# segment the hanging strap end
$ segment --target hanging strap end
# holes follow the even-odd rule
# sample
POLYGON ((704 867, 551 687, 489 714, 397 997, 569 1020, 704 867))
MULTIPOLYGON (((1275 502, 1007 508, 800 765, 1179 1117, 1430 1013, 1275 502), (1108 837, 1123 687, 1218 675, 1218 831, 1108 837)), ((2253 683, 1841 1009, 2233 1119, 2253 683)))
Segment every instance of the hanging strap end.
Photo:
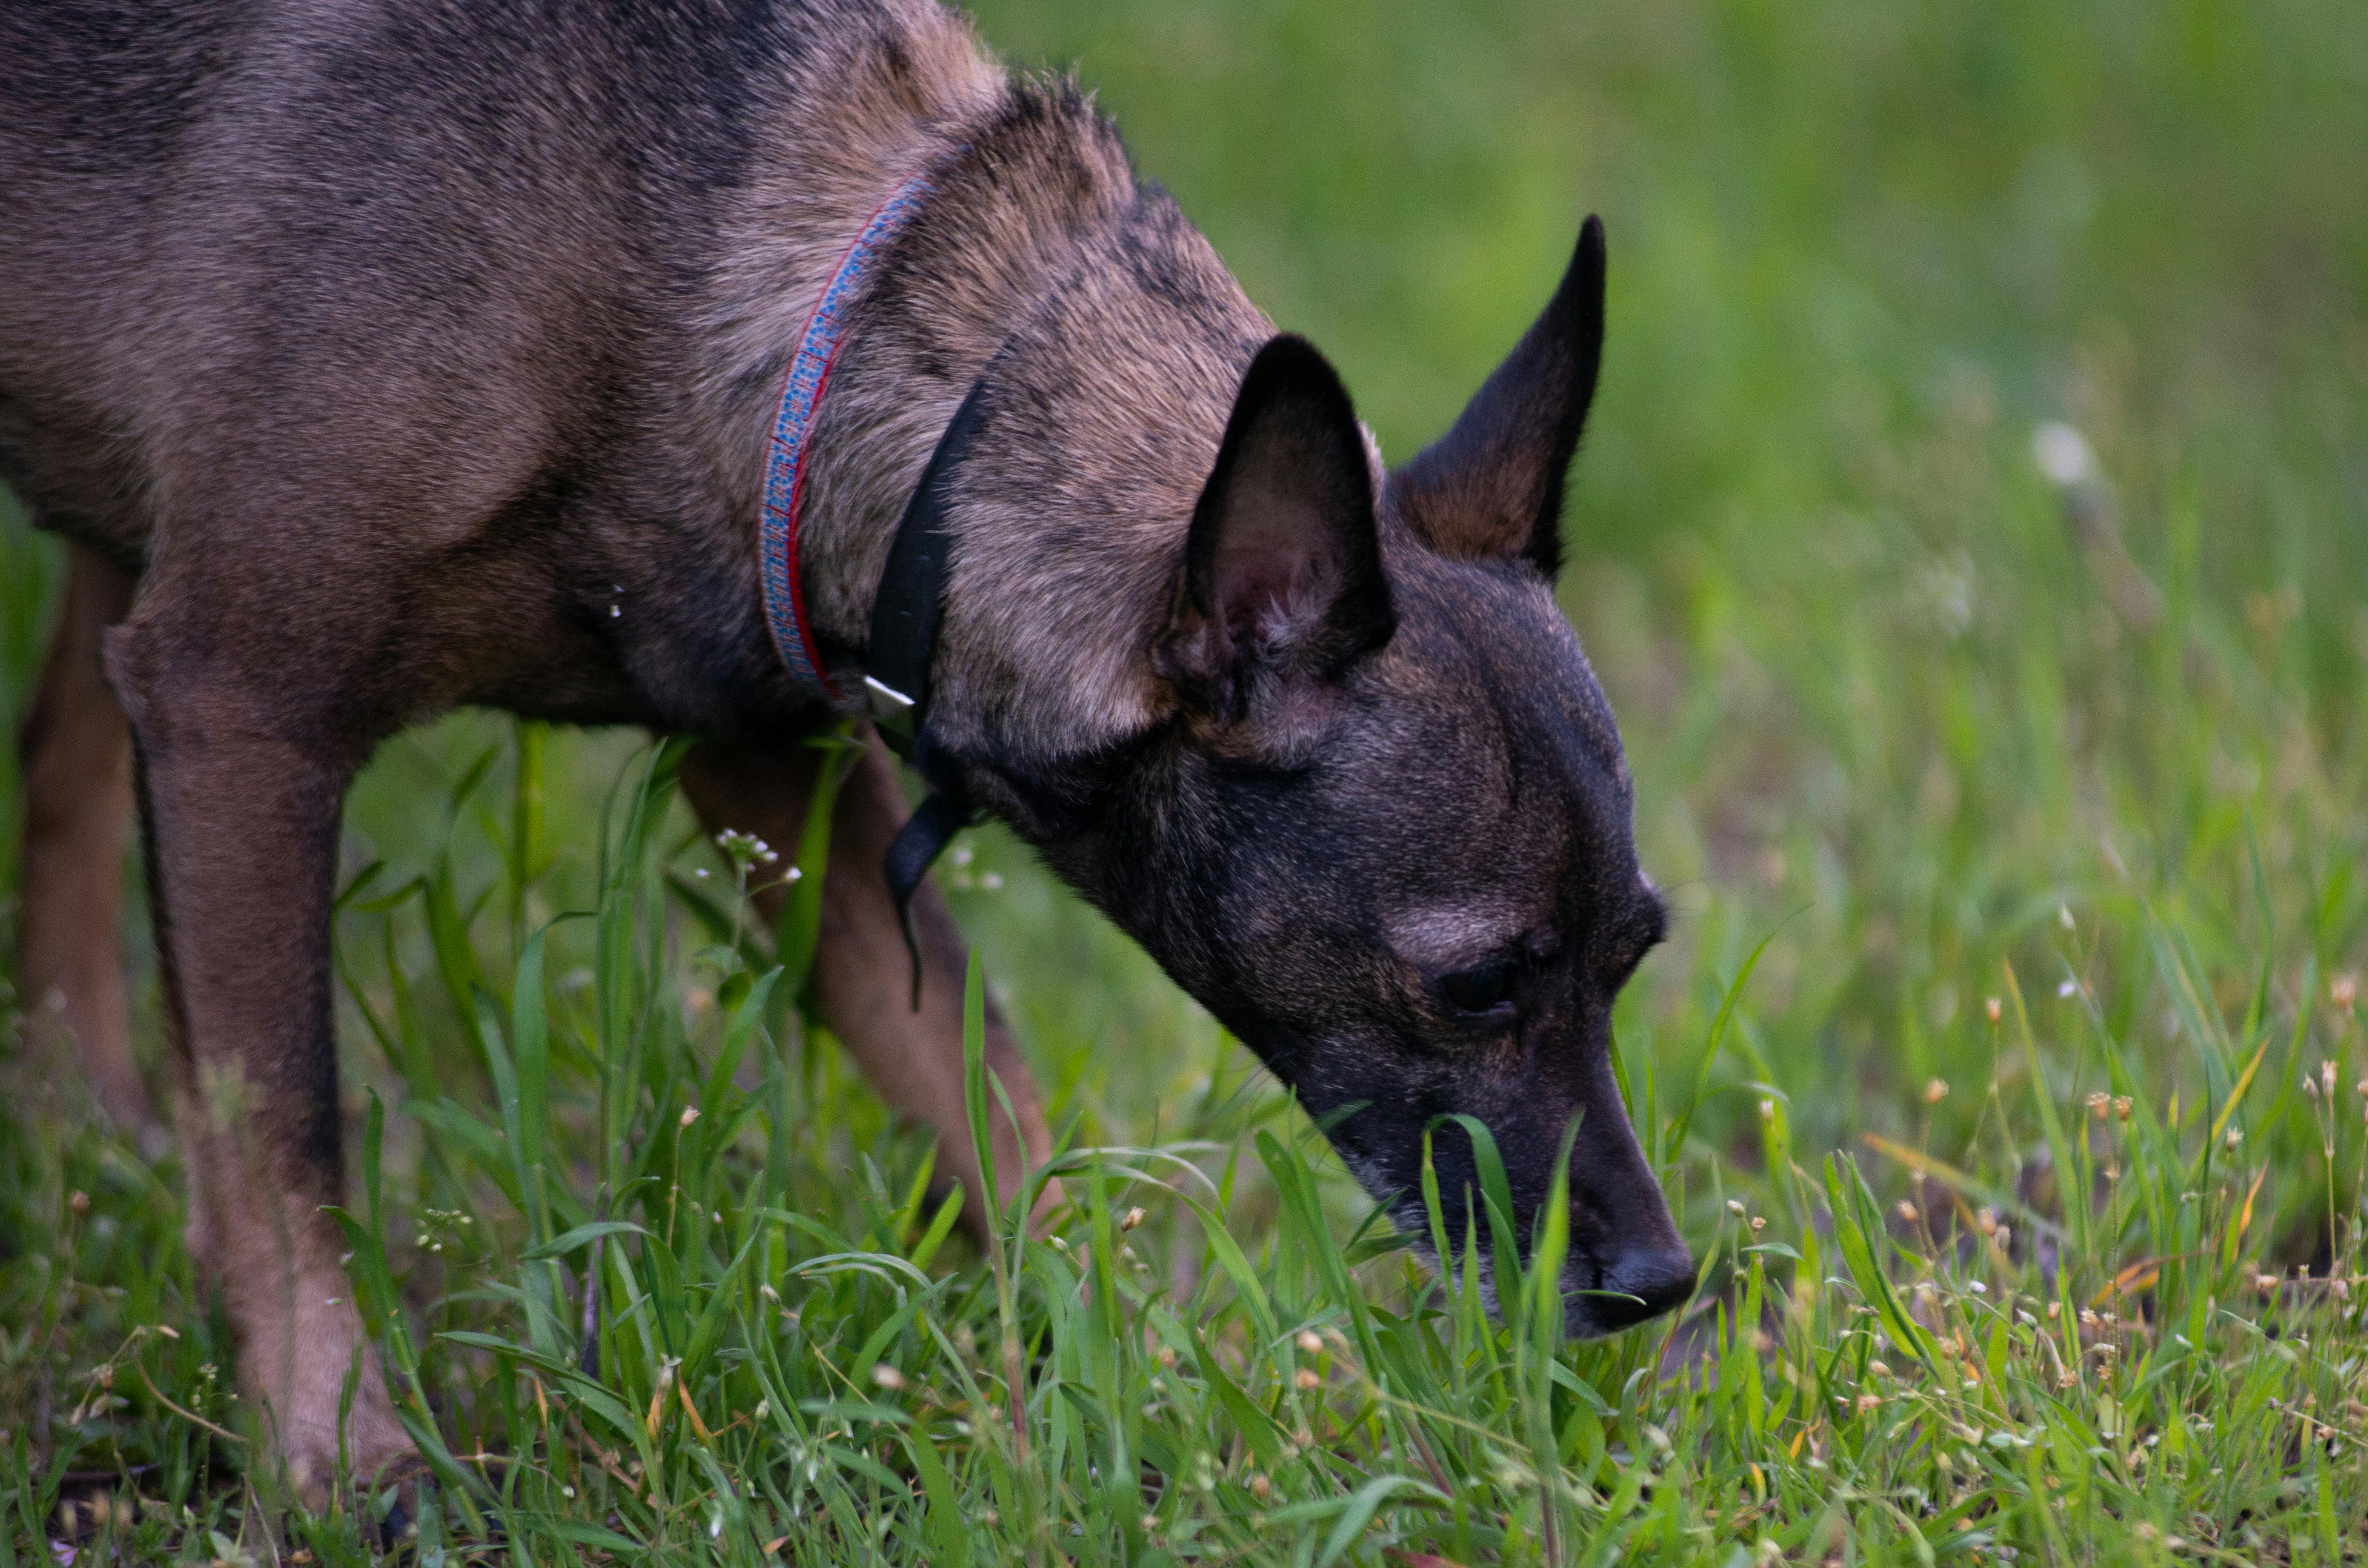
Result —
POLYGON ((883 859, 883 869, 911 961, 911 1008, 919 1011, 925 963, 912 901, 928 872, 955 835, 973 823, 973 811, 942 792, 931 791, 891 844, 883 859))

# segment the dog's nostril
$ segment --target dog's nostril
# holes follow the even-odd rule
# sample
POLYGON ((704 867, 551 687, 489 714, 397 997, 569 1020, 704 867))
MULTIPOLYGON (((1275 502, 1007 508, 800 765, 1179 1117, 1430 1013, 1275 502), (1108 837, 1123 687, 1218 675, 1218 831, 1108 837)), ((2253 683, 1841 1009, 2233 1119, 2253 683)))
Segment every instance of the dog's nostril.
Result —
POLYGON ((1681 1246, 1634 1251, 1619 1256, 1604 1271, 1606 1288, 1636 1298, 1644 1303, 1642 1310, 1634 1309, 1638 1321, 1667 1312, 1683 1304, 1695 1284, 1695 1266, 1690 1253, 1681 1246))

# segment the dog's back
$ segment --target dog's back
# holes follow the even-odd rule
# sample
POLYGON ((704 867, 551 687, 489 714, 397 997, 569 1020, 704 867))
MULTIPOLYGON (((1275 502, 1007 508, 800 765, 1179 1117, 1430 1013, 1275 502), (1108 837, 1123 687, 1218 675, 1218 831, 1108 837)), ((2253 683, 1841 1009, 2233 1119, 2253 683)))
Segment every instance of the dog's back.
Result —
POLYGON ((752 199, 762 199, 779 277, 760 282, 787 309, 894 153, 931 121, 972 108, 1004 87, 960 21, 925 0, 752 0, 745 4, 248 5, 34 0, 0 10, 0 208, 9 215, 11 278, 0 294, 0 471, 42 519, 136 570, 147 554, 157 488, 209 482, 175 459, 225 448, 223 422, 302 421, 324 466, 358 460, 336 432, 434 432, 437 459, 375 474, 419 527, 469 527, 533 510, 539 491, 593 483, 579 460, 667 417, 648 389, 714 372, 712 363, 653 366, 644 355, 702 357, 727 271, 752 199), (784 167, 801 172, 793 189, 767 190, 784 167))

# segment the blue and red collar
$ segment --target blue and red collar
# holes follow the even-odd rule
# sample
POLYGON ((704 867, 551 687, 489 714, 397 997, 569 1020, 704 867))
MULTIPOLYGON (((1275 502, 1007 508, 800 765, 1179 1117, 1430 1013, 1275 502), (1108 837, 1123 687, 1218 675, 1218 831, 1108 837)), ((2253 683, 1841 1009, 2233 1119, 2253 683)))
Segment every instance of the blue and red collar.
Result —
POLYGON ((770 438, 763 495, 760 556, 766 617, 779 654, 798 686, 839 706, 841 693, 822 663, 805 607, 800 557, 801 523, 812 434, 847 325, 847 313, 871 266, 920 207, 933 182, 923 173, 901 180, 862 226, 817 300, 805 323, 786 373, 770 438))
MULTIPOLYGON (((928 785, 928 794, 886 850, 882 869, 913 962, 913 1006, 918 1008, 923 964, 909 904, 930 864, 974 814, 958 775, 932 752, 928 726, 929 677, 952 542, 946 516, 947 490, 984 417, 987 378, 984 370, 969 390, 929 458, 899 522, 874 598, 862 660, 862 700, 882 736, 928 785)), ((767 619, 779 654, 799 686, 843 710, 848 707, 820 657, 804 604, 799 545, 808 454, 814 424, 847 326, 846 314, 868 267, 910 220, 932 189, 929 177, 916 173, 898 184, 859 232, 806 320, 784 381, 768 451, 760 535, 760 562, 767 619)))

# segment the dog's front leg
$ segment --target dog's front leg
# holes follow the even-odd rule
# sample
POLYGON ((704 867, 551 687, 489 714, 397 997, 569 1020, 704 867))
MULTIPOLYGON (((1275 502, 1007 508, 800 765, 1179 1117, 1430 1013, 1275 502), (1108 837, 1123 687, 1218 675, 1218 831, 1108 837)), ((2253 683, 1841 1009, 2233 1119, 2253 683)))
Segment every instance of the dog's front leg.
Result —
POLYGON ((220 1286, 238 1346, 241 1392, 307 1505, 324 1504, 342 1447, 354 1476, 366 1479, 410 1452, 341 1268, 342 1233, 323 1207, 344 1203, 328 926, 343 794, 362 749, 316 661, 284 660, 268 639, 233 638, 216 623, 195 628, 146 593, 131 619, 108 636, 108 666, 135 736, 154 927, 165 986, 166 1026, 181 1076, 180 1130, 189 1171, 191 1252, 220 1286), (340 1445, 340 1394, 358 1367, 359 1378, 340 1445))
MULTIPOLYGON (((973 1148, 964 1100, 961 1013, 967 949, 935 885, 925 882, 912 901, 925 963, 920 1010, 912 1008, 910 959, 882 869, 884 851, 909 814, 891 761, 875 739, 843 784, 837 801, 813 984, 821 1016, 891 1106, 932 1126, 939 1134, 939 1169, 956 1175, 971 1196, 966 1217, 977 1224, 982 1179, 973 1148)), ((680 774, 685 793, 712 834, 728 828, 754 834, 777 846, 795 845, 800 835, 823 754, 803 747, 771 759, 711 741, 690 752, 680 774)), ((988 1004, 984 1063, 1000 1079, 1020 1120, 1016 1130, 996 1102, 990 1113, 1000 1196, 1008 1201, 1021 1178, 1022 1158, 1041 1168, 1051 1146, 1032 1080, 998 1012, 988 1004)), ((768 923, 777 918, 784 893, 775 885, 757 894, 757 910, 768 923)), ((1040 1214, 1058 1198, 1055 1187, 1038 1206, 1040 1214)))

